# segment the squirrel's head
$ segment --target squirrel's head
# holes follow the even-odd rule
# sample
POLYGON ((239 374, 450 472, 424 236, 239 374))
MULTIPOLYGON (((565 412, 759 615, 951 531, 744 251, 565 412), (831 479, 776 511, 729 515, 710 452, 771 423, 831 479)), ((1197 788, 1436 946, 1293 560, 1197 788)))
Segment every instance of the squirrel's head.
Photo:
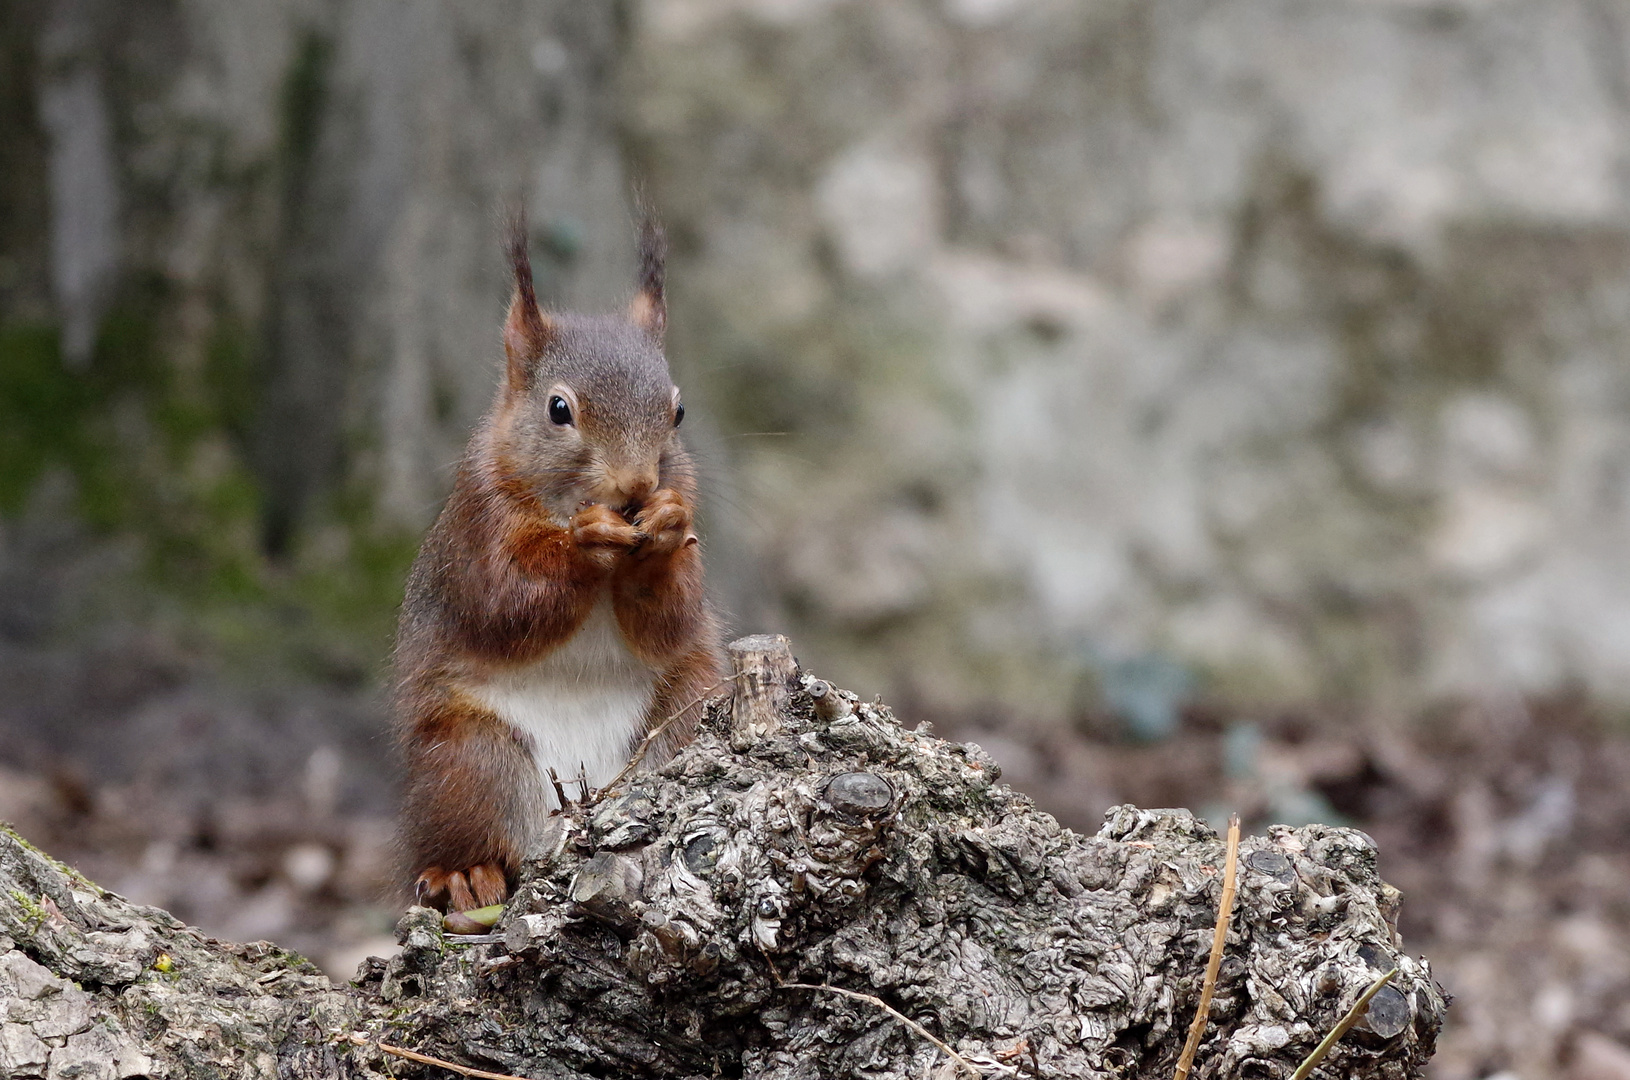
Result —
POLYGON ((664 355, 664 241, 660 228, 647 218, 640 232, 641 279, 639 291, 626 314, 596 317, 542 312, 537 305, 527 253, 524 222, 517 221, 509 241, 516 289, 503 330, 507 369, 495 416, 493 448, 507 480, 538 500, 562 522, 584 502, 601 503, 631 518, 683 458, 676 430, 685 412, 664 355))

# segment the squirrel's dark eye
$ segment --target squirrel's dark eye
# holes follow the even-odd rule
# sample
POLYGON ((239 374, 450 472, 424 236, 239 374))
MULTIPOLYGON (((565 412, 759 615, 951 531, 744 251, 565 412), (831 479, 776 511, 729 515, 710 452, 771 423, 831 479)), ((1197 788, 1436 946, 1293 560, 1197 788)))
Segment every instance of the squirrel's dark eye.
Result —
POLYGON ((571 409, 565 400, 559 394, 550 398, 548 404, 548 415, 552 423, 562 426, 570 425, 573 419, 571 409))
POLYGON ((682 423, 685 413, 684 404, 680 403, 676 405, 674 423, 676 428, 682 423))

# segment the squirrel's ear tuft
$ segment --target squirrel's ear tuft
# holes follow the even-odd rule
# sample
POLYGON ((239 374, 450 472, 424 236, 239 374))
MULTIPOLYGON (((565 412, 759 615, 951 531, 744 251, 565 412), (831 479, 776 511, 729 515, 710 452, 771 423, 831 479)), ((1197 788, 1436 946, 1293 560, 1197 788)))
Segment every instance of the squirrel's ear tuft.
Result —
POLYGON ((667 251, 666 237, 661 226, 650 213, 646 212, 642 215, 639 240, 639 260, 640 266, 639 291, 630 306, 629 317, 659 341, 663 338, 666 326, 665 287, 665 263, 667 251))
POLYGON ((508 252, 515 281, 515 292, 504 324, 503 337, 506 355, 506 374, 509 388, 524 391, 529 381, 531 372, 547 344, 551 333, 551 325, 538 307, 527 249, 527 231, 524 211, 519 211, 509 221, 508 252))

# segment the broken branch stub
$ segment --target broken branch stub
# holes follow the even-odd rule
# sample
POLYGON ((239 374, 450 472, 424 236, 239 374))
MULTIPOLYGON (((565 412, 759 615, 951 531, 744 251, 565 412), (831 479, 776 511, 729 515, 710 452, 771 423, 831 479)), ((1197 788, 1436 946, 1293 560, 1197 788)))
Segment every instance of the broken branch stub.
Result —
POLYGON ((812 679, 805 686, 813 701, 818 719, 828 722, 848 716, 853 712, 852 706, 842 692, 824 680, 812 679))
POLYGON ((732 722, 732 745, 740 751, 763 737, 775 734, 781 729, 781 715, 798 683, 798 668, 788 639, 781 635, 753 635, 732 641, 727 648, 733 671, 732 722))

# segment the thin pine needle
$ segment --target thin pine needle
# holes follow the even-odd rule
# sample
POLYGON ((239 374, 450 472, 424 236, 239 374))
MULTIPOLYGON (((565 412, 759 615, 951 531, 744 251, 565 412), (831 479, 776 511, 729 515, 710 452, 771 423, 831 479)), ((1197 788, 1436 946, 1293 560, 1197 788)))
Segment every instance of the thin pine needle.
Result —
POLYGON ((1240 837, 1240 821, 1237 813, 1230 816, 1222 893, 1212 944, 1195 1015, 1188 1032, 1184 1047, 1176 1067, 1175 1080, 1187 1080, 1200 1042, 1208 1023, 1210 1007, 1222 958, 1235 897, 1238 852, 1240 837))
POLYGON ((894 1008, 882 999, 876 996, 825 984, 788 983, 782 982, 781 986, 786 989, 799 989, 828 992, 870 1004, 888 1013, 943 1052, 962 1069, 977 1079, 982 1075, 974 1065, 917 1022, 894 1008))
POLYGON ((361 1032, 348 1035, 348 1042, 361 1047, 373 1047, 387 1054, 408 1060, 445 1069, 474 1080, 528 1080, 523 1077, 471 1068, 415 1051, 370 1039, 361 1032))
POLYGON ((1393 968, 1381 976, 1367 988, 1341 1020, 1321 1042, 1302 1062, 1290 1080, 1305 1080, 1341 1038, 1367 1013, 1370 1002, 1378 991, 1390 982, 1399 969, 1393 968))

